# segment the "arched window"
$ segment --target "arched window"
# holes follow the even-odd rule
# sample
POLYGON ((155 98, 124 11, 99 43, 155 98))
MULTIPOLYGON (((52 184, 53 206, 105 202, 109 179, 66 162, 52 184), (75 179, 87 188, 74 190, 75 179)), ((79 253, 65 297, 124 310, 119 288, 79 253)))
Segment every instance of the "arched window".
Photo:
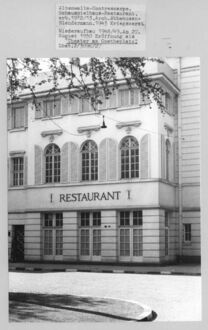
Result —
POLYGON ((168 140, 166 140, 166 180, 167 180, 171 179, 169 178, 170 174, 169 172, 170 162, 170 146, 171 148, 170 141, 168 140))
POLYGON ((51 144, 47 146, 45 150, 45 182, 48 183, 53 183, 60 182, 60 150, 58 146, 54 144, 51 144))
POLYGON ((96 143, 93 141, 89 140, 84 143, 81 150, 82 158, 82 180, 84 181, 93 180, 97 180, 98 178, 98 152, 96 143))
POLYGON ((129 137, 124 138, 121 144, 121 177, 122 179, 131 178, 138 178, 139 176, 139 146, 138 142, 134 137, 128 136, 129 137))

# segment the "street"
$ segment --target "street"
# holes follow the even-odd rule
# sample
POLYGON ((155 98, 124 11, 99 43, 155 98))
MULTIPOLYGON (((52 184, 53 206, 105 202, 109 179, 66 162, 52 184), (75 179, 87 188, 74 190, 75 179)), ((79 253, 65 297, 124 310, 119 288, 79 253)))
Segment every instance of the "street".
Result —
POLYGON ((137 302, 150 307, 157 315, 156 321, 201 321, 201 276, 156 275, 134 274, 118 274, 75 272, 39 273, 10 272, 9 277, 9 290, 12 294, 16 292, 23 293, 29 293, 68 295, 109 298, 117 298, 137 302))

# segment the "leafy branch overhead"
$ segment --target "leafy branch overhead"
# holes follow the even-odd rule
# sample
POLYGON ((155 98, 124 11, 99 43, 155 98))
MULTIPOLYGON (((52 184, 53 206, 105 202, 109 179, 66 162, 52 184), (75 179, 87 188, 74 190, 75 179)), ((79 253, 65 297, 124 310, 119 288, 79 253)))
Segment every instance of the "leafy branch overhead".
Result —
POLYGON ((38 59, 36 58, 9 58, 7 61, 7 88, 8 96, 11 102, 19 99, 21 94, 31 93, 34 105, 38 108, 37 97, 37 93, 42 85, 47 91, 49 96, 55 93, 61 93, 63 86, 68 89, 69 96, 72 98, 83 98, 88 99, 94 109, 97 109, 98 104, 102 104, 103 98, 108 99, 115 89, 117 89, 121 80, 125 81, 129 89, 131 89, 136 86, 139 88, 143 100, 151 101, 152 97, 162 112, 164 108, 162 100, 164 93, 162 86, 145 73, 145 65, 149 62, 156 62, 163 63, 163 61, 157 58, 133 57, 111 57, 101 58, 93 57, 88 59, 76 58, 65 59, 57 58, 38 59))

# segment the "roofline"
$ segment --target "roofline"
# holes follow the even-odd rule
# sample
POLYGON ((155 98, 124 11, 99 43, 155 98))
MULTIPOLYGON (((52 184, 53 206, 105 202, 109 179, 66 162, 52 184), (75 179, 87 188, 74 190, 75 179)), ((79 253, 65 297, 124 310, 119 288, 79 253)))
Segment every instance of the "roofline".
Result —
MULTIPOLYGON (((154 80, 159 79, 166 83, 176 94, 179 94, 180 93, 180 89, 163 73, 155 73, 151 74, 146 75, 154 80)), ((30 92, 26 93, 24 93, 19 96, 21 97, 13 102, 19 103, 23 101, 25 99, 31 98, 32 93, 30 92)), ((54 95, 59 94, 59 90, 60 91, 64 93, 68 91, 69 91, 69 88, 67 87, 61 87, 63 88, 58 88, 58 91, 52 92, 51 93, 51 95, 54 95)), ((50 89, 47 89, 47 90, 36 92, 35 93, 37 96, 38 97, 44 96, 43 97, 51 91, 50 89)), ((125 83, 126 82, 125 79, 122 78, 117 80, 120 85, 125 83)), ((79 89, 75 87, 70 90, 76 92, 77 90, 79 89)), ((89 87, 90 89, 91 85, 93 88, 93 84, 91 83, 87 84, 89 87)), ((7 102, 8 104, 9 100, 7 97, 7 102)), ((113 82, 112 81, 109 85, 113 84, 113 82)))

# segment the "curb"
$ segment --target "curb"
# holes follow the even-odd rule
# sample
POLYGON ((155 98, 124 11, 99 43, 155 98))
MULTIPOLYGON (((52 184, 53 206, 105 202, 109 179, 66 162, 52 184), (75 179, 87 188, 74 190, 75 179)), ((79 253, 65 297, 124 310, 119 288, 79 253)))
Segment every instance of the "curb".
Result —
POLYGON ((47 269, 39 267, 20 267, 10 266, 8 271, 14 271, 43 272, 95 272, 104 273, 125 274, 134 274, 161 275, 180 275, 197 276, 201 276, 201 273, 195 273, 191 272, 187 273, 188 272, 168 271, 144 271, 130 270, 114 269, 110 270, 102 269, 93 269, 65 268, 63 269, 59 268, 55 268, 47 269))

